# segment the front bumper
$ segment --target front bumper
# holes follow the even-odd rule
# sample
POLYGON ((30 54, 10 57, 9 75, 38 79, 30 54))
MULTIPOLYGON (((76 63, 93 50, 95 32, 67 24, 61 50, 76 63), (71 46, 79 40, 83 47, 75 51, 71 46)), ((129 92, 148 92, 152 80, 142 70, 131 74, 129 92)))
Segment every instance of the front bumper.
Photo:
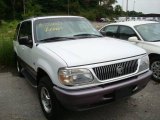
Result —
POLYGON ((103 85, 96 86, 94 87, 81 90, 66 90, 59 88, 55 86, 53 88, 54 93, 55 93, 58 100, 60 101, 63 106, 69 109, 75 110, 79 110, 88 109, 94 107, 111 102, 117 99, 118 99, 132 95, 141 90, 146 86, 150 79, 149 79, 152 74, 151 70, 147 72, 142 74, 138 76, 130 78, 112 83, 103 85))

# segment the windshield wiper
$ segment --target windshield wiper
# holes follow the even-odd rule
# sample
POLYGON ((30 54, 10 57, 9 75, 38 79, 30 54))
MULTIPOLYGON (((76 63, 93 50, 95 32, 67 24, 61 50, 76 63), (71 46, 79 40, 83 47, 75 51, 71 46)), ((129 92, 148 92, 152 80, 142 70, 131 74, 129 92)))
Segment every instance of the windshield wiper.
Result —
POLYGON ((160 40, 153 40, 155 41, 150 41, 153 42, 159 42, 160 40))
POLYGON ((50 37, 52 38, 48 38, 40 40, 38 41, 40 42, 50 42, 63 41, 69 39, 76 39, 73 37, 50 37))
POLYGON ((92 34, 85 33, 87 34, 83 33, 85 34, 77 34, 73 36, 87 37, 104 37, 102 35, 92 34))

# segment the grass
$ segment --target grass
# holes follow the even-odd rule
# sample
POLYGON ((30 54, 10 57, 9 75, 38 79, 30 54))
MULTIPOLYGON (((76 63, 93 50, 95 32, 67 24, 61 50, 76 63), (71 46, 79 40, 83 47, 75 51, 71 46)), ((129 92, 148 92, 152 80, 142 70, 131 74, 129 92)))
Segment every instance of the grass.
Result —
POLYGON ((18 21, 7 22, 3 21, 2 20, 2 24, 0 26, 0 67, 3 66, 12 66, 14 62, 13 47, 13 40, 16 27, 18 23, 18 21))

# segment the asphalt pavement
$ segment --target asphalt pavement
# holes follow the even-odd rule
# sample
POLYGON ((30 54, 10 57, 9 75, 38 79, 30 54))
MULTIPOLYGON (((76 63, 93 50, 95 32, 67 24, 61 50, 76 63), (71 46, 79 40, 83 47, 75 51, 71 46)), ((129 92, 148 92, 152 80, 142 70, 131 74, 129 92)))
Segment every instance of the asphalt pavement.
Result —
MULTIPOLYGON (((150 81, 146 88, 137 94, 132 96, 132 97, 114 102, 111 103, 102 107, 96 108, 91 110, 80 112, 73 112, 69 111, 67 112, 63 115, 64 120, 160 120, 160 84, 155 83, 154 81, 150 81)), ((46 120, 41 110, 40 105, 38 100, 37 91, 34 87, 33 89, 30 84, 23 78, 18 77, 14 72, 14 74, 10 72, 6 72, 4 73, 0 73, 0 120, 46 120)))

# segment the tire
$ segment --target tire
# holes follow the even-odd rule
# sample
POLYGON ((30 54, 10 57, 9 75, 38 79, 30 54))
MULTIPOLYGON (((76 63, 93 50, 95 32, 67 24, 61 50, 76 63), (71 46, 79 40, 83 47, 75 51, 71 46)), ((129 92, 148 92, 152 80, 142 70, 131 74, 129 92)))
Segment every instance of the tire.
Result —
POLYGON ((41 107, 43 112, 45 116, 48 120, 56 120, 60 118, 60 117, 64 115, 62 115, 63 110, 61 106, 54 93, 53 92, 53 85, 49 77, 45 76, 46 77, 42 77, 40 80, 40 82, 38 86, 38 95, 41 107))
POLYGON ((16 63, 16 68, 17 72, 20 77, 23 77, 23 75, 21 71, 22 71, 22 67, 16 55, 16 61, 15 59, 16 63))
POLYGON ((154 57, 156 58, 152 58, 150 62, 150 68, 153 73, 152 75, 152 79, 157 82, 160 83, 160 57, 154 57))

